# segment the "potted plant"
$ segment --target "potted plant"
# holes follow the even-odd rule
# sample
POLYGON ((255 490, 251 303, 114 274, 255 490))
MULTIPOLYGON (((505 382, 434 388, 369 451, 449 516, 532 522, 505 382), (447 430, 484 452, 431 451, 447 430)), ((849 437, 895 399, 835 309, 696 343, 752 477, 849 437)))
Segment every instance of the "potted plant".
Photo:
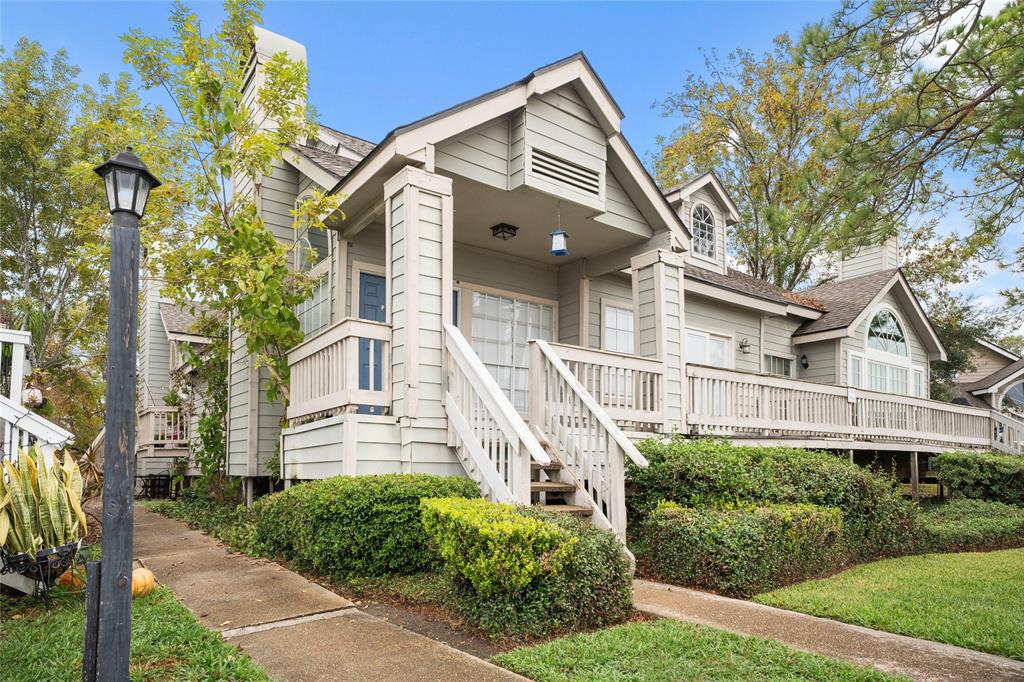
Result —
POLYGON ((0 572, 16 573, 37 581, 48 587, 72 566, 87 528, 86 518, 81 506, 82 480, 80 469, 69 453, 64 453, 63 462, 55 456, 51 465, 38 447, 32 446, 21 451, 16 462, 3 461, 4 476, 0 476, 0 572))

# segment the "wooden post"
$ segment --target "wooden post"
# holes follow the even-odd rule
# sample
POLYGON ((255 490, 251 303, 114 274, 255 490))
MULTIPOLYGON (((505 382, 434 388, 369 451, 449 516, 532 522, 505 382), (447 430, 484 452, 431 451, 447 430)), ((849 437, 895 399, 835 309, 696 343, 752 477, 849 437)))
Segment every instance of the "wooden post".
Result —
POLYGON ((918 452, 910 452, 910 468, 911 486, 912 498, 914 502, 919 502, 919 471, 918 452))
POLYGON ((85 622, 84 649, 82 676, 83 682, 97 682, 97 646, 99 622, 99 601, 101 566, 101 562, 93 561, 86 564, 85 622))
POLYGON ((128 681, 131 631, 131 576, 132 570, 136 371, 136 348, 139 275, 139 244, 138 217, 126 211, 117 211, 112 214, 109 295, 103 503, 102 570, 100 575, 98 651, 98 680, 128 681))

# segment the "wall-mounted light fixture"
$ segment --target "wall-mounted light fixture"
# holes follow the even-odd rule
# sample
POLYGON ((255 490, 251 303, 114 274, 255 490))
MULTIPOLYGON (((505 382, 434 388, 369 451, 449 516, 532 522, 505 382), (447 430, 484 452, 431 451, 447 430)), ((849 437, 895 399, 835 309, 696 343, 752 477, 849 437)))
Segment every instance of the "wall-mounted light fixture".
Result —
POLYGON ((809 366, 809 362, 808 358, 806 354, 802 354, 800 358, 800 364, 802 368, 807 369, 809 366))
POLYGON ((738 345, 740 350, 743 354, 747 354, 750 352, 751 346, 750 342, 749 342, 748 338, 743 338, 738 345))
POLYGON ((519 228, 507 223, 500 223, 491 227, 492 236, 502 240, 509 240, 515 237, 519 228))

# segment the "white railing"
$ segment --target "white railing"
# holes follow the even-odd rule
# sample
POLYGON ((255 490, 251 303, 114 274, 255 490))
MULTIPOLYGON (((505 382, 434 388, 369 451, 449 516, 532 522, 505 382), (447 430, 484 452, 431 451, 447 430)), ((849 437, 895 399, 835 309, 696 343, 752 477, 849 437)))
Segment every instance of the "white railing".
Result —
POLYGON ((0 396, 4 396, 17 405, 22 405, 22 385, 26 370, 25 352, 27 345, 31 343, 31 336, 29 332, 4 329, 0 329, 0 396))
POLYGON ((584 388, 620 427, 628 431, 661 432, 664 424, 663 397, 663 363, 658 360, 613 352, 588 349, 563 344, 549 343, 550 347, 584 388))
POLYGON ((327 416, 367 406, 380 412, 391 407, 390 360, 391 326, 383 323, 351 318, 345 318, 291 350, 288 357, 290 368, 290 403, 287 410, 288 420, 294 422, 327 416))
POLYGON ((620 539, 625 540, 626 522, 624 457, 645 468, 647 461, 604 409, 570 370, 548 342, 533 339, 530 343, 529 398, 530 422, 543 432, 563 460, 563 464, 589 498, 595 523, 611 529, 620 539))
POLYGON ((150 448, 163 449, 183 449, 188 448, 190 437, 188 415, 180 411, 178 407, 150 407, 142 410, 139 415, 138 428, 136 442, 137 449, 146 449, 150 448))
POLYGON ((687 364, 688 388, 688 426, 700 434, 731 436, 775 436, 919 443, 946 447, 987 448, 993 445, 993 422, 989 410, 968 407, 918 398, 687 364))
POLYGON ((449 430, 449 445, 455 448, 468 475, 477 483, 485 497, 495 502, 530 504, 531 462, 549 465, 550 459, 515 408, 458 329, 451 325, 445 325, 445 342, 448 378, 445 405, 449 430))
POLYGON ((993 449, 1012 454, 1024 454, 1024 422, 999 412, 991 411, 992 433, 992 445, 993 449))
POLYGON ((34 444, 40 447, 44 453, 48 455, 73 441, 73 434, 40 416, 23 406, 15 403, 5 396, 0 395, 0 460, 5 458, 16 459, 19 449, 34 444))

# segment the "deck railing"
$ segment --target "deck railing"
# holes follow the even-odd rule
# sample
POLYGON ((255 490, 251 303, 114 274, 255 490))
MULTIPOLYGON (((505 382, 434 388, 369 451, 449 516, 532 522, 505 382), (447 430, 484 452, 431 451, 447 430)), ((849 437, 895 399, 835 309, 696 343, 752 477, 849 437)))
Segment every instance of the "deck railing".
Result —
POLYGON ((290 421, 300 421, 355 410, 362 405, 378 413, 389 408, 391 403, 390 360, 391 326, 386 324, 346 317, 293 349, 288 355, 291 377, 291 390, 287 416, 290 421))
POLYGON ((170 448, 179 449, 188 449, 190 438, 188 414, 180 411, 178 407, 152 407, 143 409, 139 415, 138 428, 136 442, 137 449, 146 449, 150 448, 165 449, 170 448))
POLYGON ((562 361, 584 388, 619 426, 628 431, 661 432, 664 422, 662 385, 663 379, 663 363, 658 360, 613 352, 596 350, 548 342, 548 346, 562 361))
POLYGON ((632 442, 614 422, 610 415, 562 360, 550 343, 534 339, 530 344, 530 389, 529 393, 530 423, 540 429, 560 455, 568 472, 589 496, 595 523, 605 526, 625 541, 626 516, 624 478, 626 456, 640 467, 647 467, 647 461, 632 442))
POLYGON ((455 448, 467 473, 478 485, 486 498, 496 502, 530 505, 531 463, 550 464, 550 460, 535 436, 459 330, 451 325, 445 325, 445 342, 448 375, 445 405, 449 428, 449 444, 455 448))
POLYGON ((865 440, 879 443, 906 442, 946 447, 1019 449, 1024 433, 1024 425, 987 410, 912 397, 688 364, 688 424, 693 432, 711 435, 761 437, 799 437, 823 439, 865 440))

